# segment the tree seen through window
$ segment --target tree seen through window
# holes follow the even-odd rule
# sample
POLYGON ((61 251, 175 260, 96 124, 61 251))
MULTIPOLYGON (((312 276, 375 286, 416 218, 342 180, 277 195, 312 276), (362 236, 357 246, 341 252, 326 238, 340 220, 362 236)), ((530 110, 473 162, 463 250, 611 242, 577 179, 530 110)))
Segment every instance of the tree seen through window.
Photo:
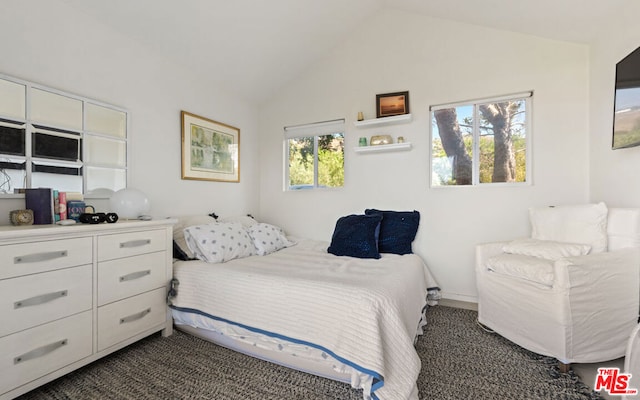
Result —
POLYGON ((492 183, 506 183, 527 182, 527 121, 530 96, 502 101, 493 101, 432 108, 432 186, 465 185, 492 183))

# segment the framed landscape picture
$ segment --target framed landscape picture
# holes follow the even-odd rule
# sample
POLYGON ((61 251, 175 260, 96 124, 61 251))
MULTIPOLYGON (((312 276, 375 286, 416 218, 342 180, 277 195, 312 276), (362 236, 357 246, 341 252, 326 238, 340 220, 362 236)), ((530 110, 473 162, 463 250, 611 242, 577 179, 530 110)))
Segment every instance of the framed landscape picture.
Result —
POLYGON ((409 94, 408 90, 403 92, 396 92, 376 95, 376 112, 377 118, 406 114, 409 114, 409 94))
POLYGON ((240 129, 183 111, 181 115, 182 127, 182 179, 202 180, 232 182, 239 182, 240 129))

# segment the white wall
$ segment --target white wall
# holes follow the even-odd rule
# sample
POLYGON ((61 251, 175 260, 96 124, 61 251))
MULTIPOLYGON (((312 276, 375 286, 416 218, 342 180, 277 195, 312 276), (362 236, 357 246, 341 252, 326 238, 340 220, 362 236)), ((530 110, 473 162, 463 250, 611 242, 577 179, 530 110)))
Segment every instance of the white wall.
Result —
POLYGON ((637 23, 637 16, 640 12, 640 3, 629 4, 629 9, 607 28, 591 47, 590 59, 590 198, 594 201, 604 201, 611 206, 626 207, 640 207, 640 179, 638 175, 640 168, 640 147, 615 150, 611 150, 613 120, 615 67, 616 63, 640 46, 640 28, 637 23))
MULTIPOLYGON (((384 11, 357 28, 329 55, 292 82, 259 110, 227 91, 168 62, 111 29, 56 0, 6 0, 0 18, 0 72, 130 109, 133 147, 131 185, 149 193, 153 214, 158 217, 215 211, 222 215, 252 212, 264 220, 279 224, 294 234, 329 240, 338 216, 362 212, 364 208, 418 209, 423 217, 414 248, 429 264, 447 297, 473 301, 476 293, 473 269, 473 246, 478 242, 523 236, 528 233, 526 210, 528 206, 582 202, 588 199, 587 121, 588 101, 588 51, 586 47, 428 18, 395 11, 384 11), (501 187, 429 189, 428 105, 524 91, 534 89, 533 185, 519 188, 501 187), (347 117, 345 188, 338 190, 287 193, 282 191, 282 126, 347 117), (241 183, 185 181, 180 179, 180 130, 179 113, 181 109, 241 128, 241 183), (363 111, 368 119, 374 116, 375 94, 409 89, 414 122, 382 129, 357 130, 352 123, 358 111, 363 111), (415 146, 410 152, 362 155, 353 153, 359 137, 377 133, 402 135, 415 146)), ((20 207, 21 201, 0 199, 0 224, 7 224, 9 210, 20 207)))
MULTIPOLYGON (((152 207, 151 213, 156 217, 215 212, 222 215, 256 212, 258 208, 258 157, 256 108, 229 92, 212 86, 202 77, 198 78, 163 59, 102 24, 71 8, 65 2, 53 0, 10 0, 4 2, 0 20, 0 73, 31 81, 126 108, 131 114, 132 170, 130 186, 139 188, 149 196, 152 207), (181 136, 180 113, 181 109, 240 128, 241 136, 241 183, 208 182, 181 180, 181 136)), ((0 224, 7 224, 9 210, 24 207, 23 200, 0 199, 0 224)))
POLYGON ((588 198, 587 171, 588 47, 386 10, 360 26, 329 55, 292 82, 260 109, 260 214, 263 219, 284 227, 293 234, 329 241, 338 217, 372 208, 420 211, 422 219, 414 250, 424 258, 448 298, 475 301, 474 245, 480 242, 521 237, 529 234, 527 207, 585 202, 588 198), (429 105, 521 92, 535 90, 533 110, 533 185, 524 187, 466 187, 429 189, 429 105), (283 192, 283 126, 327 120, 346 116, 345 163, 345 188, 334 190, 283 192), (358 111, 363 111, 366 119, 375 117, 375 94, 409 90, 413 123, 374 129, 356 129, 353 124, 358 111), (415 147, 409 152, 374 154, 355 154, 359 136, 370 136, 377 133, 388 133, 395 137, 401 135, 415 147))

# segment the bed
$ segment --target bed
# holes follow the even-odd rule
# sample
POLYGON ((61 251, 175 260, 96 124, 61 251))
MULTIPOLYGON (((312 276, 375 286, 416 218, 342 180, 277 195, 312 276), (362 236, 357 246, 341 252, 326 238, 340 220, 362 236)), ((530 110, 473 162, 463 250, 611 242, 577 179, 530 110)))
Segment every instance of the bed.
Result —
POLYGON ((331 242, 285 237, 280 229, 263 223, 251 226, 273 229, 269 234, 282 235, 282 243, 265 251, 256 245, 258 255, 241 256, 219 262, 208 262, 200 259, 174 262, 174 289, 169 300, 176 328, 232 349, 282 365, 329 378, 350 383, 352 387, 362 389, 364 399, 402 400, 419 398, 416 383, 420 368, 420 361, 413 344, 426 322, 425 309, 437 302, 438 294, 437 284, 421 258, 414 254, 400 254, 383 253, 377 258, 338 256, 330 253, 335 235, 331 242))

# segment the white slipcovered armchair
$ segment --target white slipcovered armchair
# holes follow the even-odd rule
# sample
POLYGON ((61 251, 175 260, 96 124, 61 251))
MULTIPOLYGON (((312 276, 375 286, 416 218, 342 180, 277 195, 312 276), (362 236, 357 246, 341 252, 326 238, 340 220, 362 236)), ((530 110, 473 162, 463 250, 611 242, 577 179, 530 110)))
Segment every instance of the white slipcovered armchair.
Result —
POLYGON ((571 363, 594 363, 618 358, 624 355, 630 333, 638 323, 640 268, 640 209, 607 208, 604 203, 583 205, 534 208, 529 210, 532 233, 530 238, 511 241, 480 244, 476 248, 476 273, 478 293, 478 316, 479 322, 509 340, 533 352, 557 358, 563 371, 568 370, 571 363))

